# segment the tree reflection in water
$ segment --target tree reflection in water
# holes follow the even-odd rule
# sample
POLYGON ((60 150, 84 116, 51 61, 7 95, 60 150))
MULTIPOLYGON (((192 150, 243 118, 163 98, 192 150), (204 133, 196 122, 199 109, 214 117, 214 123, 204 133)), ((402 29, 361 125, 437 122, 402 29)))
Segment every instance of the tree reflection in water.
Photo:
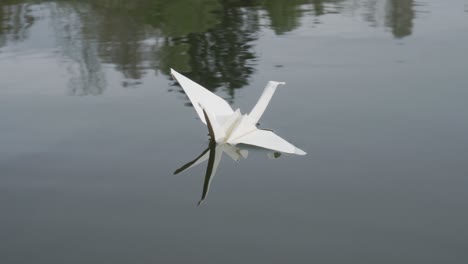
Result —
POLYGON ((343 0, 295 0, 291 1, 273 0, 254 1, 236 0, 202 0, 198 1, 178 0, 171 1, 153 0, 120 1, 116 0, 60 1, 30 1, 9 0, 0 2, 0 47, 26 39, 31 27, 36 21, 33 10, 34 5, 41 4, 50 12, 58 46, 62 54, 67 60, 67 68, 70 74, 69 90, 72 95, 98 95, 103 93, 106 87, 103 64, 113 65, 123 76, 122 87, 138 85, 145 74, 152 72, 160 72, 167 76, 171 67, 179 70, 195 81, 204 84, 212 91, 222 87, 232 104, 235 97, 235 91, 247 85, 255 69, 256 54, 254 48, 264 17, 268 18, 270 28, 278 35, 287 33, 299 27, 303 16, 314 16, 317 23, 322 23, 320 17, 324 15, 356 10, 365 10, 363 16, 373 26, 383 25, 390 28, 395 38, 401 38, 411 35, 415 13, 413 0, 361 0, 357 1, 343 0))
POLYGON ((98 43, 90 38, 81 37, 95 30, 97 22, 92 18, 96 15, 92 10, 88 10, 87 6, 79 3, 63 3, 60 2, 48 4, 50 10, 57 41, 57 45, 59 46, 63 56, 67 58, 65 65, 70 76, 68 90, 70 95, 97 95, 102 94, 106 86, 106 81, 98 51, 98 43))
POLYGON ((25 40, 28 36, 30 27, 33 25, 36 19, 33 14, 31 4, 27 3, 20 3, 23 1, 2 1, 0 4, 0 48, 5 45, 9 42, 19 42, 25 40))
POLYGON ((392 29, 392 32, 395 38, 402 38, 411 35, 412 31, 414 15, 413 5, 414 6, 413 0, 391 0, 387 1, 387 5, 386 12, 387 10, 386 22, 386 26, 392 29))

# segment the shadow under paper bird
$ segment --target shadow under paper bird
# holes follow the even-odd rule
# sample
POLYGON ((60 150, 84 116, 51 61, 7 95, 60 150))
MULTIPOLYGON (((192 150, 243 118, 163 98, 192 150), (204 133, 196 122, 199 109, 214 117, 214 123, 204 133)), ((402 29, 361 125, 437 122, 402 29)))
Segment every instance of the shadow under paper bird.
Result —
POLYGON ((238 148, 237 146, 233 146, 228 144, 217 144, 212 140, 210 140, 208 148, 206 149, 198 156, 193 160, 187 163, 180 168, 175 171, 174 175, 181 173, 191 168, 208 160, 203 187, 203 191, 202 196, 198 204, 199 206, 206 197, 208 193, 211 182, 215 175, 223 154, 224 153, 228 154, 234 161, 238 161, 242 158, 247 158, 248 152, 247 150, 238 148))
POLYGON ((273 95, 278 85, 286 83, 281 82, 269 81, 257 103, 249 114, 242 115, 238 108, 235 112, 225 100, 198 84, 172 69, 171 74, 179 83, 191 102, 202 122, 207 125, 213 142, 219 144, 228 144, 232 146, 239 144, 247 144, 276 151, 300 155, 305 155, 306 153, 269 130, 258 129, 256 125, 263 114, 273 95))
MULTIPOLYGON (((225 152, 233 161, 238 161, 242 158, 247 159, 249 152, 246 148, 242 148, 228 144, 218 144, 214 141, 212 137, 213 135, 210 133, 211 138, 209 142, 209 146, 198 155, 194 160, 190 161, 175 171, 173 175, 177 175, 206 161, 208 161, 204 180, 202 196, 198 204, 199 205, 204 201, 207 196, 213 178, 214 178, 223 155, 225 152)), ((280 157, 282 153, 276 152, 268 152, 267 155, 270 159, 276 159, 280 157)), ((208 126, 212 126, 211 125, 208 120, 208 126)))

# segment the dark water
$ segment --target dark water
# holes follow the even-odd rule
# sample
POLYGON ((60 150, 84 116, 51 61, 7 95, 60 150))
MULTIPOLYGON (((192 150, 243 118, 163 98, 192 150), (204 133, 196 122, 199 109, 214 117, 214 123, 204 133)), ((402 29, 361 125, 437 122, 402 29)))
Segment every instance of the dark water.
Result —
POLYGON ((468 1, 361 0, 229 1, 97 0, 93 1, 0 1, 0 264, 29 263, 468 263, 468 1), (286 81, 287 85, 279 88, 260 123, 308 152, 307 156, 282 155, 279 159, 269 159, 262 150, 250 150, 248 158, 235 163, 227 156, 222 161, 205 202, 198 208, 206 165, 200 165, 181 175, 173 176, 174 171, 208 147, 207 128, 197 120, 187 98, 168 74, 171 67, 196 80, 246 113, 253 106, 268 80, 286 81))

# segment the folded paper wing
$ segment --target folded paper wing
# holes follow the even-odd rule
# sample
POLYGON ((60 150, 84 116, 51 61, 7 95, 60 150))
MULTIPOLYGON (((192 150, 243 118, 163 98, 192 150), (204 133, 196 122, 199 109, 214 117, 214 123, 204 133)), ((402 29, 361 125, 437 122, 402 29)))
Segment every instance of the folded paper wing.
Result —
POLYGON ((307 153, 302 150, 296 147, 271 131, 258 129, 236 139, 231 143, 235 144, 247 144, 278 151, 286 153, 301 155, 305 155, 307 153))
POLYGON ((191 102, 197 113, 202 122, 206 124, 206 121, 200 104, 209 109, 211 114, 212 112, 216 117, 221 116, 231 116, 234 112, 230 106, 225 100, 211 92, 205 88, 172 69, 171 70, 171 74, 178 82, 181 86, 191 102))

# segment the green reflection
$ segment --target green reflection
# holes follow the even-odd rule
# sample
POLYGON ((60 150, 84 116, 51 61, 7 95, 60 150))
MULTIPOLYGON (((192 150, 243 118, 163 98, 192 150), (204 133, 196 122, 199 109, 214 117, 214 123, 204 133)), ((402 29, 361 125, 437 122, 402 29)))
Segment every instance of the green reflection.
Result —
POLYGON ((233 100, 235 94, 235 90, 247 85, 249 77, 254 71, 254 61, 256 57, 253 47, 253 43, 258 37, 258 14, 256 10, 252 8, 247 8, 241 9, 234 5, 225 4, 220 11, 219 16, 219 24, 206 32, 193 34, 188 35, 187 40, 189 47, 188 53, 191 59, 189 61, 191 72, 186 75, 193 80, 204 83, 211 90, 217 87, 225 87, 228 94, 233 100))
POLYGON ((32 14, 31 5, 26 3, 20 3, 24 1, 6 0, 2 0, 0 3, 0 47, 4 46, 8 42, 17 42, 25 40, 28 36, 30 27, 33 25, 36 19, 32 14))
POLYGON ((386 26, 391 27, 393 35, 397 38, 402 38, 411 35, 412 31, 414 15, 414 5, 413 0, 388 0, 386 10, 386 26))
POLYGON ((302 14, 302 10, 300 9, 300 5, 304 5, 309 1, 305 0, 293 0, 289 1, 277 0, 265 0, 262 5, 265 10, 266 10, 271 22, 270 26, 272 27, 276 34, 280 35, 293 30, 299 26, 299 20, 302 14))
POLYGON ((170 1, 158 0, 142 0, 130 1, 108 0, 87 1, 94 6, 103 9, 106 13, 119 14, 123 16, 128 15, 142 24, 150 25, 155 28, 157 28, 166 36, 174 37, 175 36, 184 36, 190 33, 197 32, 204 32, 218 22, 215 14, 216 10, 220 7, 220 3, 216 0, 195 0, 191 1, 185 0, 174 0, 170 1))
POLYGON ((86 4, 75 2, 66 3, 64 2, 58 2, 55 4, 49 4, 48 6, 51 13, 52 24, 56 35, 57 45, 60 49, 61 55, 67 58, 63 63, 69 75, 68 93, 71 95, 99 95, 103 93, 106 87, 106 82, 105 75, 103 71, 102 62, 99 55, 99 44, 88 36, 96 35, 96 30, 99 24, 98 20, 92 19, 97 15, 94 11, 88 9, 86 4), (86 20, 88 23, 81 23, 86 20))
POLYGON ((414 14, 414 0, 388 0, 384 1, 370 0, 255 0, 251 1, 239 0, 138 0, 132 1, 110 0, 92 0, 33 1, 3 0, 0 4, 0 47, 27 39, 31 28, 37 20, 33 15, 35 9, 39 8, 33 4, 41 4, 51 15, 58 48, 68 61, 66 67, 71 75, 69 89, 71 95, 97 95, 105 92, 106 84, 103 64, 110 64, 123 75, 122 87, 128 87, 138 85, 146 74, 156 74, 160 72, 169 77, 169 68, 174 68, 213 91, 222 87, 232 103, 235 98, 236 90, 246 86, 255 70, 256 54, 254 47, 260 33, 260 24, 267 25, 278 35, 292 31, 300 26, 304 16, 313 16, 320 23, 319 17, 326 14, 333 15, 342 12, 357 10, 363 7, 366 11, 363 18, 375 25, 379 21, 384 21, 384 26, 391 28, 394 38, 408 37, 412 32, 414 14), (382 3, 385 12, 380 15, 377 6, 382 3))

